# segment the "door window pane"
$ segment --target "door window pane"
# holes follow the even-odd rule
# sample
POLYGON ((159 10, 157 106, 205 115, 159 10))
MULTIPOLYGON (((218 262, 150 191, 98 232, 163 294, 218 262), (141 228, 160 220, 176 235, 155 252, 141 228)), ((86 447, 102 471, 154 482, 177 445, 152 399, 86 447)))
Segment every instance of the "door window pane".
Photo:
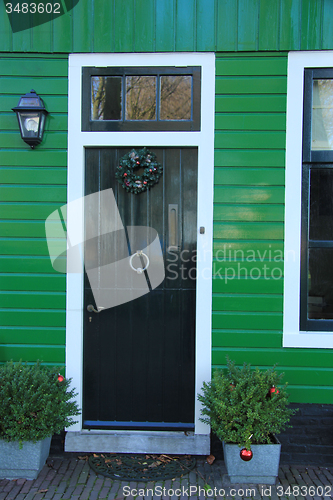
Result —
POLYGON ((312 129, 311 150, 333 150, 333 80, 329 79, 319 79, 313 81, 312 115, 312 129))
POLYGON ((311 248, 309 252, 308 293, 308 319, 333 319, 333 290, 332 286, 333 280, 333 248, 311 248))
POLYGON ((156 76, 126 76, 126 120, 156 120, 156 76))
POLYGON ((91 120, 120 120, 122 113, 122 77, 91 76, 91 120))
POLYGON ((191 120, 191 106, 192 84, 192 76, 161 76, 160 81, 160 120, 191 120))
POLYGON ((310 210, 309 233, 309 240, 333 240, 333 169, 311 169, 310 174, 310 210))

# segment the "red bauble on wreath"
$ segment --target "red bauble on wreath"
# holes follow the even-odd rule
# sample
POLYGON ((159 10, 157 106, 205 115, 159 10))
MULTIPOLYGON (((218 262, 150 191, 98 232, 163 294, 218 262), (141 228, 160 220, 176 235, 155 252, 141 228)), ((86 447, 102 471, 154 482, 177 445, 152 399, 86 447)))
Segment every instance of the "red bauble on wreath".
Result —
POLYGON ((244 448, 240 450, 240 458, 244 461, 249 461, 253 458, 253 454, 252 450, 248 450, 245 448, 244 448))
POLYGON ((163 172, 163 168, 161 164, 156 161, 156 156, 145 147, 142 149, 137 151, 133 149, 121 158, 115 174, 115 176, 118 181, 127 192, 138 194, 148 190, 158 182, 163 172), (144 171, 140 174, 137 173, 137 169, 141 167, 144 171))

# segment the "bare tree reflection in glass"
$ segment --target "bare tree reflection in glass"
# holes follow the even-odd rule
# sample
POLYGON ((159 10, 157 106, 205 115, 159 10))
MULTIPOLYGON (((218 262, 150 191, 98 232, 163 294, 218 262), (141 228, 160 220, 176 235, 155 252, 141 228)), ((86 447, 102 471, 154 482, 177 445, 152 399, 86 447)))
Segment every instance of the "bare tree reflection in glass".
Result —
POLYGON ((126 120, 156 120, 156 76, 126 76, 126 120))

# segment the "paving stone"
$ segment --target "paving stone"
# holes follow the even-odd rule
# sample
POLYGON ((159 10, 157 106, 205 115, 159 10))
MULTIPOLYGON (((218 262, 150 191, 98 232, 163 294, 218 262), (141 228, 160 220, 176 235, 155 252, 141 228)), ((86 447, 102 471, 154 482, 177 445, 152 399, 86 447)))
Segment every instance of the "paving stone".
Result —
POLYGON ((98 498, 103 499, 107 498, 107 497, 109 493, 110 488, 107 486, 108 487, 103 486, 102 490, 100 491, 99 496, 98 498))
POLYGON ((78 479, 78 483, 86 483, 87 479, 88 479, 90 470, 91 470, 89 464, 86 462, 83 467, 81 471, 80 475, 78 479))
MULTIPOLYGON (((89 500, 95 500, 97 499, 99 495, 99 491, 96 491, 94 490, 90 493, 89 500)), ((131 497, 126 497, 129 498, 131 497)))
POLYGON ((95 493, 95 491, 99 492, 102 488, 104 480, 99 477, 98 476, 94 484, 93 490, 95 493))
POLYGON ((52 499, 55 493, 56 493, 57 487, 54 485, 50 485, 47 491, 44 496, 44 499, 52 499))
POLYGON ((31 488, 31 489, 27 495, 26 494, 25 500, 30 500, 34 499, 36 494, 38 490, 35 488, 31 488))
POLYGON ((63 480, 62 480, 57 487, 56 493, 57 492, 59 494, 63 494, 65 490, 66 490, 68 486, 68 482, 63 480))
POLYGON ((10 481, 4 486, 3 491, 3 492, 7 492, 7 493, 11 491, 15 486, 16 485, 16 481, 12 480, 14 481, 10 481))
POLYGON ((90 496, 91 490, 92 492, 92 487, 90 487, 84 486, 82 492, 80 496, 80 500, 88 500, 90 496))
POLYGON ((330 484, 333 484, 333 474, 327 469, 323 468, 322 471, 322 472, 326 477, 329 480, 330 484))
POLYGON ((93 486, 97 478, 97 475, 95 473, 91 473, 91 471, 88 475, 86 483, 86 486, 91 487, 93 486))
POLYGON ((73 492, 75 488, 72 486, 70 487, 68 487, 65 491, 62 496, 63 499, 66 499, 70 500, 73 492))
POLYGON ((57 495, 56 493, 52 500, 60 500, 62 498, 62 494, 57 493, 57 495))
POLYGON ((116 481, 114 481, 112 485, 111 489, 108 496, 108 500, 114 500, 118 498, 123 498, 122 487, 121 489, 122 484, 120 482, 116 481))

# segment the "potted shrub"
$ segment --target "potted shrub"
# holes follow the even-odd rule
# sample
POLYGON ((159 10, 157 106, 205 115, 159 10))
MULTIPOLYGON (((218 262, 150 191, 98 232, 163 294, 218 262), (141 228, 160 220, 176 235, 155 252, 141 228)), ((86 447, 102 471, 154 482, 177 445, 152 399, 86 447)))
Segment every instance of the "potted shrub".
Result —
POLYGON ((275 371, 275 367, 266 371, 252 370, 250 365, 244 363, 243 367, 239 368, 227 358, 227 370, 216 371, 211 382, 203 384, 202 394, 197 397, 203 406, 201 421, 210 424, 213 431, 223 443, 224 458, 228 474, 231 482, 274 484, 278 473, 281 445, 275 435, 287 427, 291 416, 296 411, 288 408, 288 396, 286 392, 286 385, 279 387, 283 374, 279 374, 275 371))
POLYGON ((41 366, 39 362, 31 366, 26 364, 9 362, 0 367, 0 478, 13 479, 20 478, 35 479, 44 464, 49 453, 51 438, 54 433, 60 433, 63 429, 75 423, 70 417, 80 413, 76 402, 72 401, 75 394, 74 389, 69 390, 70 379, 66 380, 56 368, 50 369, 41 366))

